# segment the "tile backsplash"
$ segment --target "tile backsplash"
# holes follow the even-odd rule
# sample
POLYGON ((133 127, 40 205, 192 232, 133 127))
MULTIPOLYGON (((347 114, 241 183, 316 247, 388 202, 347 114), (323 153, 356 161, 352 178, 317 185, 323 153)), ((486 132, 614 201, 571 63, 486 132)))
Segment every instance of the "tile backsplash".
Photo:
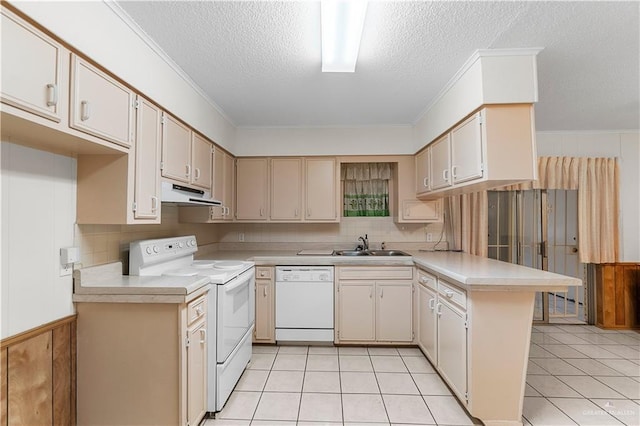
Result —
POLYGON ((381 243, 385 242, 387 248, 411 249, 432 248, 434 243, 438 241, 442 228, 442 223, 422 224, 396 224, 391 217, 353 218, 342 218, 341 222, 328 224, 251 223, 211 224, 186 224, 178 222, 178 211, 176 206, 162 206, 162 223, 157 225, 76 225, 75 242, 81 249, 81 261, 82 267, 92 266, 117 261, 127 264, 128 244, 132 241, 143 239, 161 238, 182 235, 196 235, 199 246, 211 245, 218 250, 259 249, 294 250, 305 248, 354 248, 358 243, 358 237, 367 234, 372 248, 379 248, 381 243), (432 233, 433 243, 427 243, 426 233, 432 233), (244 242, 239 241, 242 235, 244 242))

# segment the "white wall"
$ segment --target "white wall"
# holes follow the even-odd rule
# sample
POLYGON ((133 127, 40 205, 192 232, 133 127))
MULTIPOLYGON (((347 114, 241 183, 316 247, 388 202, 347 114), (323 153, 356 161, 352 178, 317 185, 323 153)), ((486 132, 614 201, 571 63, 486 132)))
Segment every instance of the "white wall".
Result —
POLYGON ((146 43, 107 3, 100 1, 61 2, 57 1, 12 1, 11 4, 35 20, 67 43, 123 80, 140 92, 223 147, 234 152, 235 128, 216 107, 212 102, 208 100, 146 43))
POLYGON ((5 142, 0 143, 1 170, 0 178, 2 203, 1 224, 2 237, 1 278, 1 321, 0 338, 4 338, 75 313, 72 301, 72 276, 59 277, 59 248, 73 246, 76 205, 76 163, 74 159, 5 142))
POLYGON ((539 156, 609 157, 618 157, 620 166, 620 234, 621 242, 620 253, 622 262, 640 262, 640 131, 626 131, 624 132, 537 132, 537 148, 539 156))
POLYGON ((318 127, 314 128, 304 127, 262 127, 258 128, 246 127, 237 128, 235 154, 241 156, 337 155, 383 155, 414 154, 412 139, 413 131, 412 126, 363 126, 361 127, 318 127))

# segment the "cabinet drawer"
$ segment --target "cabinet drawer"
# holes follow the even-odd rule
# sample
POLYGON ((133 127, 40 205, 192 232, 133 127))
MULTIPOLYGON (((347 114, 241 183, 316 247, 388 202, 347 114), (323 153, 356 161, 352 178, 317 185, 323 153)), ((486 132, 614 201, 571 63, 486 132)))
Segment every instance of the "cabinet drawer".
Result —
POLYGON ((466 299, 466 292, 452 285, 441 280, 438 280, 438 291, 444 300, 448 300, 453 303, 465 309, 467 308, 466 299))
POLYGON ((396 279, 400 280, 413 278, 413 267, 340 267, 336 269, 339 279, 360 280, 376 280, 396 279))
POLYGON ((432 289, 437 291, 437 278, 434 276, 420 269, 417 270, 417 275, 418 283, 424 286, 432 289))
POLYGON ((273 268, 269 267, 256 267, 256 279, 271 279, 273 276, 273 268))
POLYGON ((207 309, 206 302, 206 294, 189 303, 187 307, 187 317, 188 325, 190 325, 196 321, 204 317, 206 313, 207 309))

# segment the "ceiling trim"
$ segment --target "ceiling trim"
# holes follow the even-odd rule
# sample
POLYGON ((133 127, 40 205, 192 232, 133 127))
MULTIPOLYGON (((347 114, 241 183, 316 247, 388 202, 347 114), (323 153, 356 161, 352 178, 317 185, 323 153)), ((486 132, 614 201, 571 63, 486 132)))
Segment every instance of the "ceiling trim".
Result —
MULTIPOLYGON (((545 48, 540 47, 535 47, 531 48, 515 48, 493 49, 477 49, 467 60, 438 93, 419 114, 412 123, 414 126, 418 124, 435 104, 437 104, 441 99, 455 84, 473 65, 477 60, 483 57, 516 56, 532 56, 537 54, 545 48)), ((536 72, 535 84, 537 93, 537 70, 536 72)))
POLYGON ((105 1, 105 3, 127 26, 175 72, 205 100, 225 118, 232 126, 237 127, 236 123, 226 113, 211 97, 207 95, 201 87, 195 83, 183 69, 176 63, 169 56, 128 14, 116 1, 105 1))
POLYGON ((377 128, 409 128, 411 129, 415 127, 413 124, 358 124, 354 125, 315 125, 311 126, 305 125, 273 125, 263 126, 241 125, 235 127, 238 129, 245 129, 249 130, 260 129, 344 129, 377 128))

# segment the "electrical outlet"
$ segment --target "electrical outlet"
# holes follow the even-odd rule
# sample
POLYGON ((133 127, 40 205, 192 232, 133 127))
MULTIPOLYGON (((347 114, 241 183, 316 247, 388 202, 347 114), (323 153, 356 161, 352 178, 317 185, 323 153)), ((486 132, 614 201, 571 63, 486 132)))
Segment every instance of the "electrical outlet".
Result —
POLYGON ((245 241, 245 237, 244 233, 240 232, 239 234, 238 232, 238 240, 239 242, 243 242, 245 241))
POLYGON ((432 242, 433 240, 433 238, 432 233, 427 233, 426 236, 426 241, 428 242, 432 242))

